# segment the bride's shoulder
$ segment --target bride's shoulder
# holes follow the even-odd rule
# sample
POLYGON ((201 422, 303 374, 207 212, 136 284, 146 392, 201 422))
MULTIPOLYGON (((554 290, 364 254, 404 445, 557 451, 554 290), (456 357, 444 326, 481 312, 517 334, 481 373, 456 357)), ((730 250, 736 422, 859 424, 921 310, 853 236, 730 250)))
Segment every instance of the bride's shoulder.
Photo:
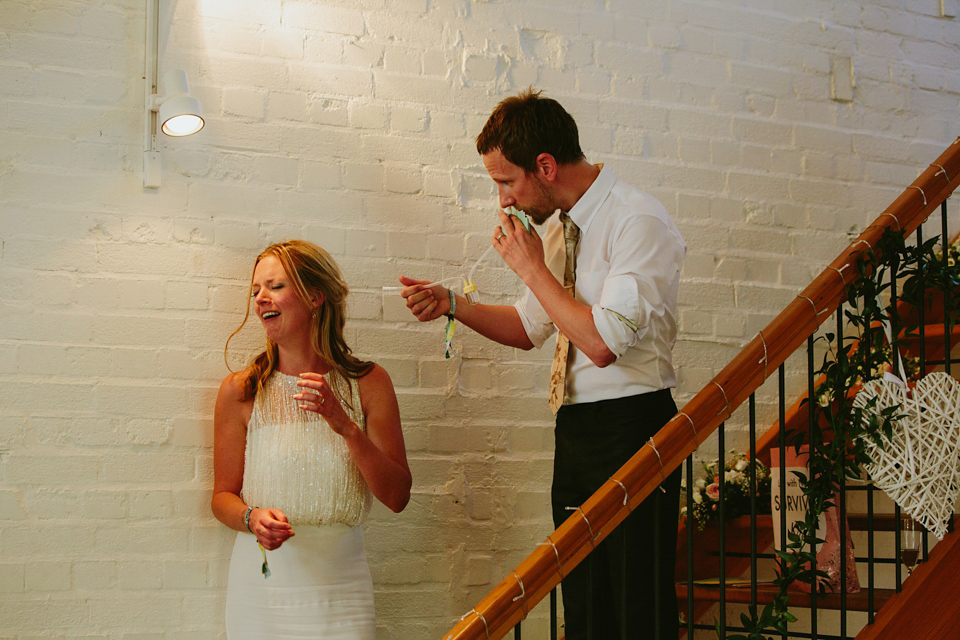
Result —
POLYGON ((250 399, 250 386, 252 373, 248 370, 232 372, 225 377, 221 383, 218 396, 221 400, 242 403, 250 399))
POLYGON ((392 385, 391 379, 386 369, 377 363, 371 362, 369 370, 366 372, 358 379, 361 385, 375 385, 387 383, 392 385))
POLYGON ((357 381, 362 396, 365 395, 378 394, 388 390, 393 394, 393 384, 390 376, 386 369, 380 365, 373 362, 369 370, 360 377, 357 381))

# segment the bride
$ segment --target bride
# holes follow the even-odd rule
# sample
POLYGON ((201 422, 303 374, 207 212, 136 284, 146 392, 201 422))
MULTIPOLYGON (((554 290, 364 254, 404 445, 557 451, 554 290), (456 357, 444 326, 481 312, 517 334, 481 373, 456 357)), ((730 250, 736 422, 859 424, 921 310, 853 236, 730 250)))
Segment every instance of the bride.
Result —
MULTIPOLYGON (((372 640, 375 635, 373 589, 360 526, 371 506, 371 494, 396 513, 404 509, 410 497, 411 480, 394 389, 388 374, 381 366, 355 358, 343 337, 347 287, 335 262, 325 250, 305 241, 290 241, 269 246, 256 259, 250 287, 251 302, 266 334, 266 347, 245 370, 229 374, 220 385, 215 411, 213 514, 225 525, 237 531, 230 566, 227 592, 226 625, 228 640, 308 638, 372 640)), ((231 338, 244 326, 250 314, 249 303, 244 319, 231 338)))

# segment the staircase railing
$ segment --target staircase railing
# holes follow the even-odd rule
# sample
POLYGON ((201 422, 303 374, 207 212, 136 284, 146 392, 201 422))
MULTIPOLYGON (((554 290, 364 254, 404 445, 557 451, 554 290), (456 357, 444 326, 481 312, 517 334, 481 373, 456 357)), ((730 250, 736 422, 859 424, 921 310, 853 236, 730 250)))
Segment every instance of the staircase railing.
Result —
POLYGON ((857 272, 856 265, 863 250, 872 248, 889 227, 909 236, 960 184, 960 141, 959 137, 882 213, 766 327, 615 474, 468 613, 444 636, 444 640, 500 639, 525 618, 529 611, 558 585, 564 575, 577 565, 680 465, 797 350, 844 301, 847 286, 857 272))

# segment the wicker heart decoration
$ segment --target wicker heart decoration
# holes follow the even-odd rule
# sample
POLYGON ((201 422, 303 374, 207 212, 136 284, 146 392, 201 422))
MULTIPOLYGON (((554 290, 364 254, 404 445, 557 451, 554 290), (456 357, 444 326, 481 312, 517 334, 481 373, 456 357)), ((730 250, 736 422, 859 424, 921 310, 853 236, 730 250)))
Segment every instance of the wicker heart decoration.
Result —
POLYGON ((953 512, 953 507, 960 490, 960 383, 946 373, 936 372, 927 375, 918 382, 912 391, 892 381, 874 380, 866 382, 854 401, 854 405, 879 414, 883 409, 900 404, 901 418, 893 422, 893 438, 889 441, 867 443, 867 452, 874 462, 865 466, 876 486, 882 490, 915 520, 941 540, 947 532, 947 524, 953 512), (873 397, 877 400, 872 407, 866 407, 873 397))

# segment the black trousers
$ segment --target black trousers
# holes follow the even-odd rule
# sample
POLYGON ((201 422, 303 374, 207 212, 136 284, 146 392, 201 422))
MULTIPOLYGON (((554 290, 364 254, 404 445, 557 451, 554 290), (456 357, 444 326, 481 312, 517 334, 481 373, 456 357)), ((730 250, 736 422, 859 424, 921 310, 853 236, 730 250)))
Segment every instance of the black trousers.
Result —
MULTIPOLYGON (((656 490, 582 562, 563 579, 561 586, 567 640, 676 640, 678 631, 678 606, 675 593, 674 578, 681 469, 676 469, 662 486, 666 491, 656 490)), ((668 388, 650 393, 597 402, 562 406, 558 412, 555 432, 556 442, 552 499, 554 524, 558 526, 573 513, 568 507, 580 506, 656 433, 678 411, 668 388)))

